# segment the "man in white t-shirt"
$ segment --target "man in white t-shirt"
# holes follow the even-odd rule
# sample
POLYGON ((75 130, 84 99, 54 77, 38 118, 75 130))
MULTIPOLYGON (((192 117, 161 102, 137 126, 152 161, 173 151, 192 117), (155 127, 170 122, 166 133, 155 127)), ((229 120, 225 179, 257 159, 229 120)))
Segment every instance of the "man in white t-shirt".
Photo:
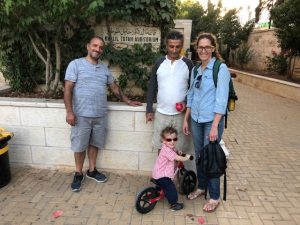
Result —
POLYGON ((146 116, 146 122, 154 121, 154 129, 152 142, 154 151, 160 149, 161 145, 160 134, 161 130, 167 126, 172 126, 178 130, 178 142, 177 146, 180 151, 187 152, 190 146, 187 140, 187 136, 182 133, 182 126, 185 108, 186 100, 186 95, 189 87, 189 83, 191 72, 193 65, 192 61, 180 55, 180 53, 183 47, 184 38, 183 34, 177 31, 171 31, 166 38, 167 55, 160 58, 156 61, 153 67, 151 76, 148 84, 146 116), (154 114, 153 103, 156 97, 157 101, 157 106, 154 114), (181 109, 176 108, 176 103, 181 103, 182 105, 181 109))

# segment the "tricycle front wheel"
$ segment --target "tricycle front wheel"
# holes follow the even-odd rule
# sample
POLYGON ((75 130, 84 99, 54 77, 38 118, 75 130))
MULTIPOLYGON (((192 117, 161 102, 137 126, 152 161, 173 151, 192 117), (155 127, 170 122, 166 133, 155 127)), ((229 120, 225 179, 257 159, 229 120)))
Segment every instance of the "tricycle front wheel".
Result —
POLYGON ((188 171, 184 171, 180 182, 180 189, 182 194, 186 195, 190 194, 195 189, 197 181, 197 177, 194 171, 190 170, 186 170, 188 171))

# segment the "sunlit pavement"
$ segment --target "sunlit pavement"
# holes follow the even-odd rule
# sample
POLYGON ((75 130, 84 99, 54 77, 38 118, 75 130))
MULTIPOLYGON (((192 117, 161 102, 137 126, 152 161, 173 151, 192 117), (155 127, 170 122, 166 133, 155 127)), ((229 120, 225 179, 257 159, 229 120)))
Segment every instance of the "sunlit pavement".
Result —
POLYGON ((236 105, 236 110, 228 117, 228 127, 225 131, 223 138, 230 153, 227 172, 228 182, 227 201, 221 203, 214 213, 204 213, 201 208, 205 202, 204 196, 193 200, 187 200, 184 196, 180 196, 180 201, 184 201, 185 209, 175 212, 171 211, 166 200, 158 202, 154 210, 148 214, 142 215, 135 210, 134 205, 136 193, 143 187, 149 185, 149 177, 128 172, 104 171, 110 177, 107 183, 97 183, 86 178, 82 190, 78 193, 73 193, 70 189, 73 173, 72 169, 39 169, 12 165, 12 181, 5 187, 0 190, 0 224, 24 225, 28 224, 112 224, 121 225, 125 224, 162 225, 196 224, 267 225, 283 225, 300 224, 300 104, 296 102, 260 91, 237 83, 235 85, 239 98, 236 105), (60 210, 61 215, 54 219, 53 212, 60 210))

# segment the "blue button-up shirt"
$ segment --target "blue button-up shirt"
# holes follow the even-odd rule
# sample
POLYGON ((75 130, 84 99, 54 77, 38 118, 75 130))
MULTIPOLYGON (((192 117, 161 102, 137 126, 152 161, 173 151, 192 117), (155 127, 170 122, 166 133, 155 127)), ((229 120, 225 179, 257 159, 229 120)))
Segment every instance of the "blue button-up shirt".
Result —
MULTIPOLYGON (((194 78, 192 74, 190 89, 187 94, 187 107, 191 107, 191 116, 194 121, 201 123, 213 121, 214 117, 216 113, 225 115, 227 108, 228 97, 229 91, 229 82, 231 78, 229 71, 226 65, 223 62, 220 66, 217 84, 217 88, 215 87, 213 79, 213 66, 216 59, 214 56, 209 62, 203 72, 200 66, 197 71, 197 76, 194 78), (199 79, 199 88, 196 88, 195 85, 198 81, 199 79), (197 77, 202 76, 199 78, 197 77)), ((192 73, 194 75, 194 66, 192 73)))

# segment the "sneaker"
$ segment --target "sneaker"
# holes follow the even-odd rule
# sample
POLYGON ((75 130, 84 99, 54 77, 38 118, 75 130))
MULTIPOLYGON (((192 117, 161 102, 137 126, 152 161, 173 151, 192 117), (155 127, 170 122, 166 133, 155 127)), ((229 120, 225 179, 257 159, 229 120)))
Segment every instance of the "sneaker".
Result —
POLYGON ((95 167, 94 171, 90 172, 89 171, 88 169, 86 174, 87 178, 95 180, 97 182, 103 183, 107 181, 107 177, 103 174, 98 171, 97 170, 95 167))
POLYGON ((78 173, 80 172, 75 172, 75 174, 73 180, 71 184, 71 188, 73 192, 77 192, 80 191, 82 182, 83 182, 84 178, 83 174, 78 173))
POLYGON ((171 211, 176 211, 180 210, 184 208, 184 204, 182 203, 176 203, 171 206, 171 211))

